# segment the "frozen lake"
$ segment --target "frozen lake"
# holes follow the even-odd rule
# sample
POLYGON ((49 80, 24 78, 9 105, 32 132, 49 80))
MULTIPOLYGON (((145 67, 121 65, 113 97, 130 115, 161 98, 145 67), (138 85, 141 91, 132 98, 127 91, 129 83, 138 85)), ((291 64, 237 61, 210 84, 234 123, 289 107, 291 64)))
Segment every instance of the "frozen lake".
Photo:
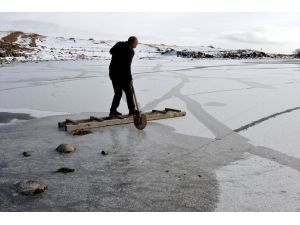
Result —
MULTIPOLYGON (((300 211, 300 123, 300 100, 300 62, 279 60, 173 60, 135 60, 132 67, 135 87, 138 99, 143 110, 160 109, 168 107, 187 111, 187 117, 149 123, 144 136, 145 146, 134 147, 128 141, 135 141, 137 137, 132 135, 134 131, 126 125, 121 128, 107 128, 107 131, 126 136, 118 145, 130 146, 123 151, 135 159, 132 167, 143 168, 141 160, 149 170, 121 175, 138 179, 137 175, 154 179, 157 175, 157 189, 142 191, 138 187, 148 184, 146 179, 142 179, 140 185, 124 187, 127 191, 133 187, 137 194, 130 206, 129 210, 155 210, 151 205, 162 199, 169 201, 164 192, 168 192, 172 185, 179 185, 175 196, 170 194, 170 203, 159 203, 156 210, 228 211, 300 211), (197 182, 191 177, 180 180, 160 176, 152 167, 162 168, 161 162, 170 166, 163 169, 197 176, 197 167, 204 175, 205 179, 197 182), (167 152, 155 150, 152 156, 148 150, 150 145, 165 149, 174 148, 174 161, 169 161, 167 152), (154 139, 160 130, 166 132, 165 137, 154 139), (186 205, 172 206, 172 201, 183 201, 186 205), (258 121, 245 129, 235 130, 253 122, 258 121), (134 151, 135 156, 131 156, 130 148, 134 151), (144 205, 142 199, 145 194, 144 205)), ((0 167, 0 179, 3 193, 0 198, 4 199, 9 193, 6 189, 9 182, 20 176, 18 169, 22 163, 22 159, 10 164, 16 156, 6 150, 17 148, 24 141, 28 144, 27 148, 35 148, 34 142, 40 134, 47 142, 71 141, 83 144, 79 140, 88 142, 89 136, 93 139, 107 135, 104 130, 79 138, 67 137, 62 133, 55 134, 47 141, 47 135, 52 136, 53 130, 40 130, 41 134, 29 132, 22 137, 26 127, 37 128, 41 126, 56 126, 56 117, 19 123, 17 119, 24 120, 54 115, 73 114, 88 112, 107 114, 111 103, 113 92, 108 75, 108 61, 64 61, 59 62, 23 63, 13 65, 5 65, 0 68, 0 116, 1 153, 4 157, 0 161, 4 166, 0 167), (15 137, 15 144, 10 144, 15 137)), ((78 208, 55 206, 55 198, 51 196, 54 209, 87 211, 104 210, 94 202, 91 208, 78 208)), ((14 198, 10 198, 1 205, 3 210, 39 210, 33 206, 9 207, 14 198)), ((78 155, 77 163, 87 158, 93 162, 92 153, 78 155)), ((119 203, 125 199, 114 199, 119 204, 117 208, 111 207, 110 210, 126 210, 125 206, 119 203)), ((127 107, 124 98, 118 110, 127 114, 127 107)), ((49 210, 50 205, 40 198, 41 210, 49 210)), ((82 199, 85 205, 92 201, 84 197, 84 190, 80 190, 82 199)), ((42 150, 36 150, 42 159, 42 150)), ((43 167, 35 161, 36 168, 43 167)), ((120 156, 113 154, 111 160, 120 156)), ((130 194, 123 198, 132 199, 130 194)), ((114 204, 107 200, 106 205, 114 204)), ((26 166, 31 164, 27 159, 26 166)), ((92 180, 94 185, 99 181, 92 180)), ((117 193, 122 194, 118 188, 117 193)))

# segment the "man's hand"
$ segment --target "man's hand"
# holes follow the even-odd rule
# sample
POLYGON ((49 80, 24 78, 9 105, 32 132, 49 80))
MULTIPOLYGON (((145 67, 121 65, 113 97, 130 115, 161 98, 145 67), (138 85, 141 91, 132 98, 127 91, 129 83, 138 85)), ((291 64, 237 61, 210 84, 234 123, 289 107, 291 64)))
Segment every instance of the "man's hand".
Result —
POLYGON ((128 81, 128 84, 130 88, 133 86, 133 81, 131 80, 132 81, 128 81))

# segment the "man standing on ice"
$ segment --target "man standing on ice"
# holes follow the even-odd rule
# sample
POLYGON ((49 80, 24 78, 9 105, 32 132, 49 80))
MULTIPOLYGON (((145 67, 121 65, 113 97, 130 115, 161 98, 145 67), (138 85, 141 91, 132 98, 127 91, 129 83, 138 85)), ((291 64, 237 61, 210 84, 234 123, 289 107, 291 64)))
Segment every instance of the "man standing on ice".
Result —
POLYGON ((112 103, 110 110, 110 116, 123 115, 117 111, 118 106, 119 106, 123 90, 125 93, 128 107, 129 111, 129 115, 134 115, 139 112, 135 109, 133 98, 132 87, 133 83, 132 81, 131 66, 132 60, 135 53, 134 50, 138 44, 138 39, 132 35, 126 42, 118 42, 110 49, 110 53, 112 56, 109 68, 109 75, 112 82, 113 87, 114 91, 114 95, 112 103))

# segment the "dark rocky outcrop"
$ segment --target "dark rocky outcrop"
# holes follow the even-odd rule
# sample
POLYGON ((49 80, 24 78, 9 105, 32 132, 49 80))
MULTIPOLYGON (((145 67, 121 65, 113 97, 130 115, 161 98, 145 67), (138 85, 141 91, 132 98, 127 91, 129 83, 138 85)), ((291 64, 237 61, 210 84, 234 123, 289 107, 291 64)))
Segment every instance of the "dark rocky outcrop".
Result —
POLYGON ((177 54, 176 50, 171 48, 168 48, 164 51, 160 53, 163 55, 176 55, 177 54))
POLYGON ((265 52, 250 50, 238 50, 236 51, 231 51, 225 52, 222 54, 222 58, 238 59, 255 58, 259 58, 270 57, 265 52))
POLYGON ((214 56, 210 54, 201 52, 202 51, 192 51, 184 50, 182 51, 177 51, 177 55, 178 57, 189 58, 214 58, 214 56))
POLYGON ((300 49, 296 49, 294 52, 294 57, 296 58, 300 58, 300 49))
POLYGON ((176 55, 177 57, 188 58, 200 59, 203 58, 214 58, 237 59, 258 58, 273 57, 277 57, 278 54, 272 55, 266 54, 265 52, 247 49, 222 51, 223 50, 218 50, 214 51, 215 47, 213 46, 207 46, 212 50, 206 51, 208 52, 202 51, 195 51, 186 49, 182 50, 176 50, 172 48, 168 48, 164 51, 160 53, 163 55, 176 55))

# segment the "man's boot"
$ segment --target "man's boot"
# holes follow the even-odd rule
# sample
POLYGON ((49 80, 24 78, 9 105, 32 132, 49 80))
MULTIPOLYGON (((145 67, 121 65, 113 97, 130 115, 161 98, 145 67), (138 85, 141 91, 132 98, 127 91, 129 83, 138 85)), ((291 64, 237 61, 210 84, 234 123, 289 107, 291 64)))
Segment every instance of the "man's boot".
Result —
POLYGON ((113 117, 111 116, 120 116, 123 114, 121 113, 116 110, 115 111, 111 111, 109 115, 109 116, 113 117))
POLYGON ((138 115, 139 113, 139 111, 135 109, 129 111, 129 115, 138 115))

